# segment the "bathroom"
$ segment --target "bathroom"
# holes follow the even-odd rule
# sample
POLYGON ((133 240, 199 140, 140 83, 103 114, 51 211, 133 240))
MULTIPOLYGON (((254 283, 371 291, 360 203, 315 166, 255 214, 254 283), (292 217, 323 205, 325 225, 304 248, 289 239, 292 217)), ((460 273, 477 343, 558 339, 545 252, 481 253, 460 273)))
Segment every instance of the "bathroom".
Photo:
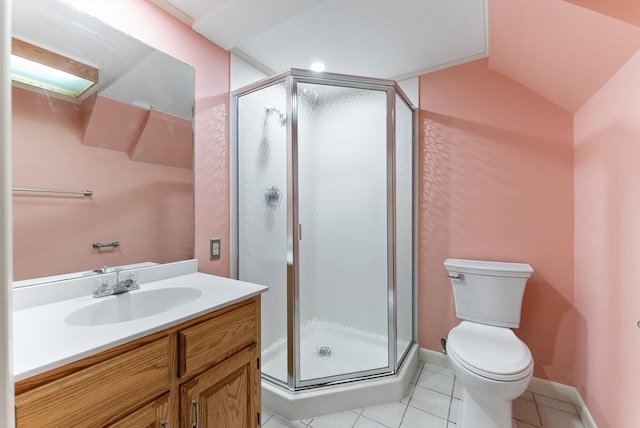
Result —
MULTIPOLYGON (((635 407, 640 383, 638 311, 639 289, 635 282, 640 269, 635 261, 640 254, 638 186, 639 126, 638 74, 640 70, 640 17, 636 9, 617 10, 588 0, 535 2, 488 0, 490 56, 417 76, 410 81, 419 96, 419 114, 417 190, 418 341, 422 358, 441 352, 440 340, 457 323, 450 286, 442 263, 447 257, 527 262, 535 269, 525 293, 519 337, 531 348, 535 361, 534 379, 554 382, 553 386, 571 396, 576 390, 598 427, 636 426, 640 416, 635 407), (548 16, 558 17, 558 22, 549 23, 548 16)), ((195 255, 203 272, 224 276, 231 274, 230 233, 229 94, 242 84, 232 83, 229 68, 237 70, 238 58, 210 43, 177 20, 148 2, 126 2, 100 7, 99 2, 91 14, 196 68, 195 151, 195 255), (223 237, 221 259, 209 261, 209 237, 223 237), (143 16, 152 27, 141 27, 133 17, 143 16)), ((8 355, 10 269, 3 269, 2 354, 8 355)), ((6 77, 3 73, 3 171, 11 169, 6 77)), ((3 266, 11 265, 10 210, 4 209, 3 266)), ((8 414, 11 377, 4 357, 0 378, 3 388, 3 414, 8 414)), ((3 177, 4 207, 10 206, 11 196, 7 176, 3 177)), ((3 21, 9 20, 3 3, 3 21)), ((4 34, 5 47, 11 35, 4 34)))

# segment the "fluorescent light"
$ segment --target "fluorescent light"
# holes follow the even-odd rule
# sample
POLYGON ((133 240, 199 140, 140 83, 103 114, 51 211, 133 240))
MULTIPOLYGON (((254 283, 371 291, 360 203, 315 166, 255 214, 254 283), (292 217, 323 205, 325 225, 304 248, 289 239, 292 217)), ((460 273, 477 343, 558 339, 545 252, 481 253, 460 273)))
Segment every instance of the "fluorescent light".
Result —
POLYGON ((37 87, 71 97, 77 97, 94 85, 94 82, 85 79, 57 69, 23 58, 15 55, 11 55, 11 72, 12 80, 31 86, 37 87))
POLYGON ((70 97, 77 98, 98 82, 99 73, 98 69, 21 40, 13 38, 11 60, 12 80, 22 84, 43 89, 70 97))
POLYGON ((321 62, 315 62, 311 64, 311 70, 315 72, 321 72, 325 70, 325 64, 321 62))

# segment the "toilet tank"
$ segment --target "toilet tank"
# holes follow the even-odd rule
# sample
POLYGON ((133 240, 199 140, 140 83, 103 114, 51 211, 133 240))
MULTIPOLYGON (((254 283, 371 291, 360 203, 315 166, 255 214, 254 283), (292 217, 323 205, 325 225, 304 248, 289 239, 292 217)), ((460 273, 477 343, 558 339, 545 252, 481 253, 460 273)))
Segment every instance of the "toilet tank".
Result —
POLYGON ((457 318, 484 324, 502 327, 515 328, 519 327, 522 303, 526 282, 533 272, 532 268, 529 264, 457 259, 445 259, 444 264, 452 284, 457 318))

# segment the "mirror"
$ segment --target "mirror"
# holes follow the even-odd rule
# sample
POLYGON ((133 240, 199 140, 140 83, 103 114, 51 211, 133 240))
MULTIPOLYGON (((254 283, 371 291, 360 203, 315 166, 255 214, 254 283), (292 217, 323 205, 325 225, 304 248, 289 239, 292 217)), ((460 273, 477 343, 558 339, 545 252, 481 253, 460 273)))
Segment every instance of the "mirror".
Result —
POLYGON ((99 70, 99 82, 76 100, 15 83, 13 89, 13 171, 14 277, 17 286, 34 283, 21 280, 68 274, 81 275, 103 266, 109 267, 143 263, 165 263, 193 258, 193 110, 195 95, 195 74, 192 67, 156 50, 57 0, 42 2, 13 0, 13 37, 99 70), (89 196, 83 195, 85 189, 93 193, 89 196), (77 191, 81 193, 65 193, 60 191, 77 191))

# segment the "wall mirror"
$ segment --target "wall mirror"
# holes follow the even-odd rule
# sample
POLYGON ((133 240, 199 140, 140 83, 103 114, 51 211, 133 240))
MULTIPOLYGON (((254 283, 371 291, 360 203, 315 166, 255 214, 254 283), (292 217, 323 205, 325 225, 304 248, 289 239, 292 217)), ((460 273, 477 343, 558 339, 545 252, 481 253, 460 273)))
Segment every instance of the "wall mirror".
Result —
POLYGON ((149 263, 165 263, 193 258, 193 112, 195 93, 195 75, 192 67, 150 47, 65 3, 55 0, 40 2, 13 0, 13 38, 19 42, 98 70, 98 83, 77 98, 61 95, 14 81, 12 94, 13 164, 14 287, 86 274, 97 268, 149 263))

